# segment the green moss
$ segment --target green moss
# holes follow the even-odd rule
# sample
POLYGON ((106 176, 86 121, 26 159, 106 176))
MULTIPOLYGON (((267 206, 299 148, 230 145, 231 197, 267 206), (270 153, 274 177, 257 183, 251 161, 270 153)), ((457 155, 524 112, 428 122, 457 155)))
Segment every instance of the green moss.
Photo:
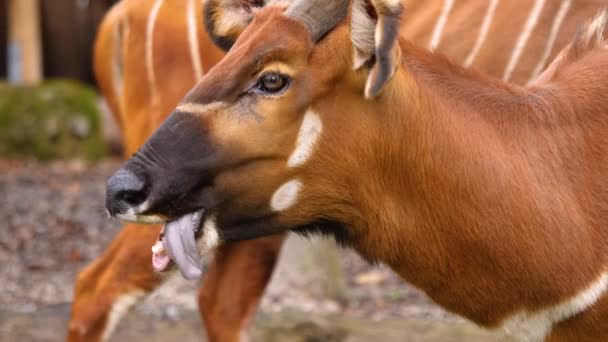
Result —
POLYGON ((43 160, 66 158, 82 158, 94 160, 103 156, 106 150, 101 129, 101 115, 97 107, 97 96, 94 90, 81 84, 70 81, 51 81, 36 87, 11 86, 4 84, 0 84, 0 156, 12 158, 33 157, 43 160))

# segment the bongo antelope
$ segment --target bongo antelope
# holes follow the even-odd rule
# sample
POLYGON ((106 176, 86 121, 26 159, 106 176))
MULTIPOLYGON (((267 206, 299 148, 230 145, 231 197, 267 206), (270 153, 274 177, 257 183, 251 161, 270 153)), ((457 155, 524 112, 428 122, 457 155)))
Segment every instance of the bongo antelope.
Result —
MULTIPOLYGON (((199 0, 122 0, 107 16, 99 31, 95 53, 95 68, 100 87, 122 128, 126 148, 125 155, 130 157, 197 81, 223 54, 211 41, 227 50, 249 22, 257 7, 272 4, 288 4, 292 1, 208 0, 205 7, 199 0)), ((453 60, 502 78, 509 63, 513 65, 511 80, 524 84, 566 45, 581 21, 596 12, 605 2, 596 0, 543 2, 539 16, 533 16, 536 2, 532 0, 483 0, 429 1, 407 0, 408 19, 402 22, 401 35, 422 47, 430 47, 432 42, 436 50, 446 54, 453 60), (517 46, 522 46, 517 62, 510 62, 517 46), (534 20, 533 30, 526 29, 529 18, 534 20)), ((167 278, 155 276, 152 266, 150 247, 157 239, 160 227, 152 225, 144 229, 136 225, 127 224, 104 253, 79 275, 76 285, 69 340, 93 341, 108 338, 116 325, 132 305, 143 298, 167 278)), ((223 246, 205 276, 199 297, 199 304, 210 340, 237 340, 242 337, 271 273, 282 242, 282 236, 223 246), (243 279, 249 279, 247 287, 232 284, 243 284, 243 279)))
POLYGON ((107 208, 113 216, 138 222, 167 222, 163 242, 166 252, 184 268, 196 267, 196 259, 221 245, 293 231, 329 234, 370 261, 386 263, 399 275, 427 293, 439 305, 481 325, 505 331, 521 340, 595 341, 608 339, 608 230, 608 98, 608 44, 605 37, 608 14, 605 10, 588 22, 545 71, 526 88, 456 66, 447 59, 398 37, 404 9, 396 0, 348 1, 298 0, 288 7, 272 6, 260 10, 225 57, 197 85, 135 155, 107 183, 107 208))

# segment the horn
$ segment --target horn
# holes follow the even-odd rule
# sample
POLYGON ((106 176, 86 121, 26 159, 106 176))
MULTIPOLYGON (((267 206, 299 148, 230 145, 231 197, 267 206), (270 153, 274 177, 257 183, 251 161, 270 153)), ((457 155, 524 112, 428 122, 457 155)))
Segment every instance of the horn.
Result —
POLYGON ((336 26, 347 14, 350 0, 298 0, 285 11, 285 14, 303 23, 308 27, 314 42, 319 40, 328 32, 336 26))

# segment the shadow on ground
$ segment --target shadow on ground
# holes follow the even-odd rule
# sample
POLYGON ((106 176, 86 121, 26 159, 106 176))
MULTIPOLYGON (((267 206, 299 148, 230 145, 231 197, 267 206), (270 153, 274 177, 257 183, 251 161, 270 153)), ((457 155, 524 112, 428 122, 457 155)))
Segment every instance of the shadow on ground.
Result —
MULTIPOLYGON (((252 341, 281 342, 347 342, 380 341, 388 342, 399 341, 440 341, 444 342, 461 341, 499 341, 497 337, 465 322, 433 321, 409 319, 387 320, 376 322, 354 318, 331 316, 309 316, 303 313, 289 312, 278 314, 259 314, 251 333, 252 341)), ((119 326, 111 341, 145 341, 150 342, 173 341, 201 341, 203 334, 203 328, 196 312, 190 312, 178 320, 172 320, 135 311, 119 326)), ((69 304, 54 305, 32 313, 15 313, 0 311, 0 341, 19 341, 23 342, 36 341, 43 342, 64 340, 69 312, 69 304)))

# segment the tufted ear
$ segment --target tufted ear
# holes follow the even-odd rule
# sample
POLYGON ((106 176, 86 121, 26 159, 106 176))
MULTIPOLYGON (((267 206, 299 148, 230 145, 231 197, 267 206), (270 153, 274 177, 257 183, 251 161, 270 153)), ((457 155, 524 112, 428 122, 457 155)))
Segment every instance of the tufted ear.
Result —
POLYGON ((365 97, 371 99, 377 96, 394 75, 399 63, 401 51, 397 43, 403 10, 402 0, 353 0, 351 10, 351 36, 354 52, 354 69, 370 68, 365 88, 365 97))
POLYGON ((225 51, 228 51, 241 33, 253 18, 255 11, 262 7, 276 5, 287 6, 295 0, 205 0, 204 10, 205 29, 215 44, 225 51))

